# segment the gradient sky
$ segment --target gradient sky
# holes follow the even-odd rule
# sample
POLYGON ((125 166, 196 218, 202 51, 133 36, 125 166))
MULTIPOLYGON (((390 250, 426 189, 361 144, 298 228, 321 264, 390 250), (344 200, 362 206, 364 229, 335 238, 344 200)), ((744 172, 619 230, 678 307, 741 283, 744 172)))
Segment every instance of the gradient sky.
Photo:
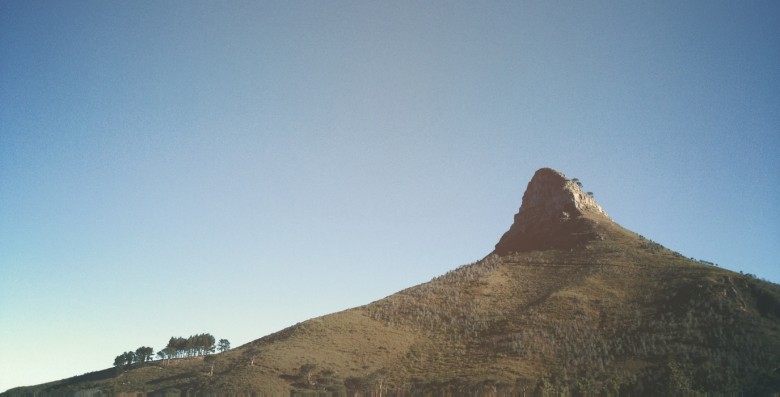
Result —
POLYGON ((170 337, 208 332, 237 346, 303 320, 373 301, 487 255, 512 222, 527 183, 537 168, 548 166, 580 179, 616 222, 683 254, 780 283, 780 1, 520 1, 514 2, 354 1, 207 2, 189 1, 30 1, 0 0, 0 391, 110 367, 116 355, 143 345, 161 349, 170 337))

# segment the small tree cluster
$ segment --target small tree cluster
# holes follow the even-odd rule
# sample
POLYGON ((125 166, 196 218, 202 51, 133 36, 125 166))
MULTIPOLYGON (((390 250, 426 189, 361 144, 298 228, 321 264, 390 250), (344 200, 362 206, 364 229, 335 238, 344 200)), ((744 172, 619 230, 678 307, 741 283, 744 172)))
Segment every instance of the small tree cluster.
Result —
POLYGON ((154 349, 150 347, 143 346, 138 348, 135 352, 135 356, 136 362, 143 363, 152 360, 154 349))
POLYGON ((134 360, 134 352, 130 351, 123 353, 115 357, 114 364, 114 366, 118 367, 122 367, 127 366, 132 364, 134 360))
MULTIPOLYGON (((218 344, 215 344, 215 337, 207 333, 190 336, 189 338, 177 337, 171 337, 165 348, 157 352, 156 356, 161 360, 206 355, 213 353, 218 349, 221 353, 230 350, 230 342, 226 339, 220 339, 218 344)), ((154 350, 150 347, 142 346, 135 350, 122 353, 115 358, 114 366, 121 367, 127 366, 136 363, 143 363, 152 361, 154 354, 154 350)))
POLYGON ((171 337, 165 349, 164 349, 168 355, 169 358, 173 357, 176 358, 198 356, 213 353, 216 348, 215 344, 216 340, 211 334, 205 333, 203 334, 193 335, 187 338, 179 337, 171 337))
MULTIPOLYGON (((572 178, 571 181, 573 182, 581 189, 583 188, 583 184, 581 182, 578 178, 572 178)), ((590 191, 589 190, 586 194, 591 198, 594 198, 594 193, 590 191)))
POLYGON ((122 367, 131 365, 135 363, 144 363, 151 360, 153 355, 154 350, 150 347, 142 346, 135 350, 135 352, 129 351, 123 353, 115 357, 114 366, 118 367, 122 367))

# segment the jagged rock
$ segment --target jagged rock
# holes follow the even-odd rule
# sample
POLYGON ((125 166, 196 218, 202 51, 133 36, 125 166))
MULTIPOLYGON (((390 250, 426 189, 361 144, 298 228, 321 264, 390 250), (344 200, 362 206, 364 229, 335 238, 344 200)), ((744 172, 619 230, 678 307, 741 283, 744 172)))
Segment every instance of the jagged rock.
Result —
POLYGON ((549 168, 542 168, 537 171, 529 183, 523 196, 521 208, 514 218, 514 222, 495 247, 495 253, 502 255, 513 252, 561 248, 567 248, 583 243, 603 238, 596 229, 599 221, 611 221, 606 213, 590 195, 583 192, 577 182, 566 178, 564 174, 549 168))

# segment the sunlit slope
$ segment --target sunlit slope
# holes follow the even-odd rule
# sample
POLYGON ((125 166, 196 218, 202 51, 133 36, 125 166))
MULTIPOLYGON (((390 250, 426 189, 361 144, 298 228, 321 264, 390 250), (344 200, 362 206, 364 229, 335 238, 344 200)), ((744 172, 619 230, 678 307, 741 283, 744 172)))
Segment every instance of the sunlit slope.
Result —
POLYGON ((460 267, 444 275, 366 305, 312 319, 215 356, 139 364, 126 369, 111 369, 49 384, 13 390, 5 395, 133 395, 263 395, 327 392, 338 395, 422 395, 429 393, 507 395, 556 393, 563 395, 675 395, 695 393, 761 395, 780 393, 780 286, 686 258, 616 224, 589 194, 582 193, 579 182, 551 169, 541 169, 532 177, 512 226, 500 239, 495 251, 480 261, 460 267))
POLYGON ((214 368, 202 359, 175 360, 166 366, 159 361, 121 371, 113 369, 47 386, 51 389, 165 392, 186 391, 287 393, 291 390, 331 390, 336 392, 377 387, 380 378, 389 392, 457 388, 467 390, 483 388, 486 382, 503 390, 588 388, 600 392, 620 390, 637 394, 672 387, 702 391, 734 391, 771 386, 780 351, 780 287, 719 268, 694 262, 608 222, 597 227, 604 239, 571 249, 522 252, 503 256, 491 255, 476 263, 463 266, 429 282, 405 290, 367 305, 306 321, 215 357, 214 368))

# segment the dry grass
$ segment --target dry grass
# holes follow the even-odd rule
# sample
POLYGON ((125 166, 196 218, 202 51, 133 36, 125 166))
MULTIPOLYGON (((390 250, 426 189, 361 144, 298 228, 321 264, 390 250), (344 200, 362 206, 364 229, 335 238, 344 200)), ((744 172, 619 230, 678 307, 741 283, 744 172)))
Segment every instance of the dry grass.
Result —
POLYGON ((196 390, 227 395, 246 393, 288 394, 290 390, 321 390, 341 394, 358 391, 420 393, 426 390, 472 391, 478 394, 532 390, 590 394, 666 392, 761 392, 780 376, 771 372, 780 360, 780 287, 685 258, 612 223, 601 220, 598 232, 606 238, 575 249, 526 252, 500 257, 493 255, 368 305, 309 320, 217 356, 214 376, 208 376, 208 367, 200 360, 180 360, 165 368, 155 363, 131 369, 121 374, 60 383, 59 387, 111 389, 122 391, 196 390))

